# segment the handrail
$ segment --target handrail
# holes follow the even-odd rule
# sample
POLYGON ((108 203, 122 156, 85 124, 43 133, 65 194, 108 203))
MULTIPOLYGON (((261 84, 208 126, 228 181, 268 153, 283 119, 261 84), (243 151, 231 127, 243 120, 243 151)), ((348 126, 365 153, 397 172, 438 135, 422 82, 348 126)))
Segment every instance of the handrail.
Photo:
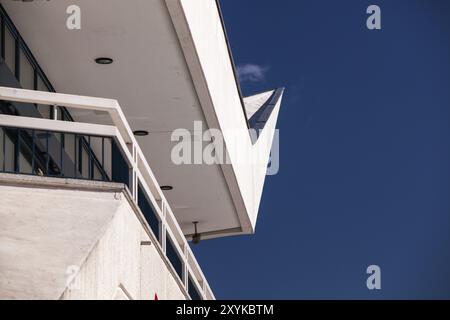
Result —
MULTIPOLYGON (((141 184, 148 197, 157 204, 156 213, 161 222, 163 231, 167 233, 174 243, 174 247, 182 261, 184 268, 182 279, 185 288, 188 292, 188 281, 189 275, 203 299, 214 299, 214 296, 204 275, 164 195, 161 190, 144 154, 136 140, 118 102, 116 100, 38 91, 4 87, 0 87, 0 100, 48 105, 55 105, 78 109, 94 111, 102 111, 108 114, 112 120, 113 126, 109 126, 82 122, 71 122, 4 115, 0 115, 0 125, 10 125, 22 128, 50 130, 75 133, 108 136, 114 137, 119 147, 122 151, 132 170, 130 188, 134 201, 138 204, 138 184, 141 184)), ((165 254, 165 245, 162 241, 162 250, 165 254)), ((162 240, 166 238, 165 234, 161 234, 162 240)))

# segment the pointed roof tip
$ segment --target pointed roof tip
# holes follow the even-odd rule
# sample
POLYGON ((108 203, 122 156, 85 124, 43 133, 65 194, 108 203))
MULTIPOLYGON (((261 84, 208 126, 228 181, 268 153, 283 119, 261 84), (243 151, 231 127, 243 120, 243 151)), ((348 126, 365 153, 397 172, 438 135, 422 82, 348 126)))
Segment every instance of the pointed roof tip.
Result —
POLYGON ((246 97, 243 99, 246 113, 249 121, 261 108, 262 108, 271 97, 275 91, 276 90, 269 90, 246 97))
POLYGON ((243 97, 244 100, 257 96, 263 94, 270 93, 268 92, 272 93, 278 90, 285 91, 285 87, 277 87, 275 88, 274 88, 258 92, 255 93, 248 96, 243 97))
POLYGON ((281 87, 269 90, 254 94, 255 95, 248 96, 244 98, 245 108, 249 122, 253 116, 262 108, 266 105, 270 103, 273 98, 277 101, 283 94, 285 90, 285 87, 281 87))
POLYGON ((284 87, 268 91, 251 96, 244 99, 245 107, 248 118, 249 127, 258 131, 262 131, 264 129, 267 122, 272 114, 272 112, 280 101, 283 95, 284 91, 284 87))

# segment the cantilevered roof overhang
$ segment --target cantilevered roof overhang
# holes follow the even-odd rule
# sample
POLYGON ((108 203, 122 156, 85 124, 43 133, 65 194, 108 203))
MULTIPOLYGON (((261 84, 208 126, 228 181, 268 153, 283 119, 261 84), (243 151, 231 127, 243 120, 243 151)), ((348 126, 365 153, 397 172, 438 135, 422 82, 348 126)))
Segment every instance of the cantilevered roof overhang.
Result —
MULTIPOLYGON (((199 232, 206 238, 254 233, 255 227, 275 127, 282 97, 281 89, 242 99, 218 4, 215 0, 68 0, 27 2, 0 0, 57 92, 111 98, 118 100, 133 130, 146 130, 150 135, 137 139, 160 184, 173 186, 173 190, 165 193, 184 234, 189 237, 194 232, 192 222, 198 221, 199 232), (221 130, 224 136, 225 151, 232 163, 217 165, 175 165, 171 160, 171 152, 176 143, 170 140, 175 129, 188 129, 193 133, 195 121, 202 121, 205 129, 212 128, 221 130), (75 4, 81 8, 81 30, 66 29, 67 7, 75 4), (101 65, 94 63, 97 57, 110 57, 115 61, 110 65, 101 65), (247 130, 253 125, 262 130, 256 140, 247 130)), ((72 115, 79 120, 86 118, 101 123, 107 122, 102 115, 77 112, 72 115)))

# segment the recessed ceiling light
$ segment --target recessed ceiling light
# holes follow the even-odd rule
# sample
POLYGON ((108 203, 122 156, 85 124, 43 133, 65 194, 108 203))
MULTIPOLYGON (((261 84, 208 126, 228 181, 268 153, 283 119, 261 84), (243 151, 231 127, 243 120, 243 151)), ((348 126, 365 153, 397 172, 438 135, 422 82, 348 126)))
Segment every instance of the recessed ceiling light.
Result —
POLYGON ((105 65, 111 64, 113 63, 113 59, 106 57, 100 57, 96 59, 95 58, 95 62, 98 64, 105 65))
POLYGON ((161 190, 165 191, 169 191, 173 190, 173 187, 171 186, 161 186, 161 190))
POLYGON ((141 137, 146 136, 150 135, 149 134, 149 132, 144 130, 137 130, 133 132, 135 136, 141 137))

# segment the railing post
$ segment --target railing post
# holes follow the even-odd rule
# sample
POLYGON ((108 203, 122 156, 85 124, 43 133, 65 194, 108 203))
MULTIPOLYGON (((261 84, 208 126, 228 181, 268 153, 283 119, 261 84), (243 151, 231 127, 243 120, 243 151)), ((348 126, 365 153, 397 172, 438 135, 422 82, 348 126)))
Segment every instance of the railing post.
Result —
POLYGON ((183 269, 184 285, 187 291, 189 292, 188 283, 189 276, 188 265, 188 251, 187 247, 188 245, 186 242, 183 246, 183 269))
POLYGON ((14 149, 14 172, 16 173, 20 173, 20 135, 21 131, 20 129, 16 129, 16 133, 14 149))
POLYGON ((51 116, 52 120, 58 120, 58 107, 57 105, 53 105, 51 111, 51 116))
POLYGON ((167 212, 166 208, 166 204, 163 200, 162 202, 162 211, 163 215, 161 223, 161 243, 163 250, 164 254, 166 254, 166 247, 167 249, 166 242, 167 235, 166 228, 166 212, 167 212))
POLYGON ((203 278, 202 281, 202 292, 201 294, 203 295, 203 299, 205 300, 209 299, 208 298, 206 294, 207 290, 207 285, 205 280, 203 278))
POLYGON ((138 168, 138 163, 137 150, 136 146, 132 143, 132 156, 133 160, 132 167, 132 189, 133 198, 136 203, 138 203, 138 174, 137 176, 138 168))

